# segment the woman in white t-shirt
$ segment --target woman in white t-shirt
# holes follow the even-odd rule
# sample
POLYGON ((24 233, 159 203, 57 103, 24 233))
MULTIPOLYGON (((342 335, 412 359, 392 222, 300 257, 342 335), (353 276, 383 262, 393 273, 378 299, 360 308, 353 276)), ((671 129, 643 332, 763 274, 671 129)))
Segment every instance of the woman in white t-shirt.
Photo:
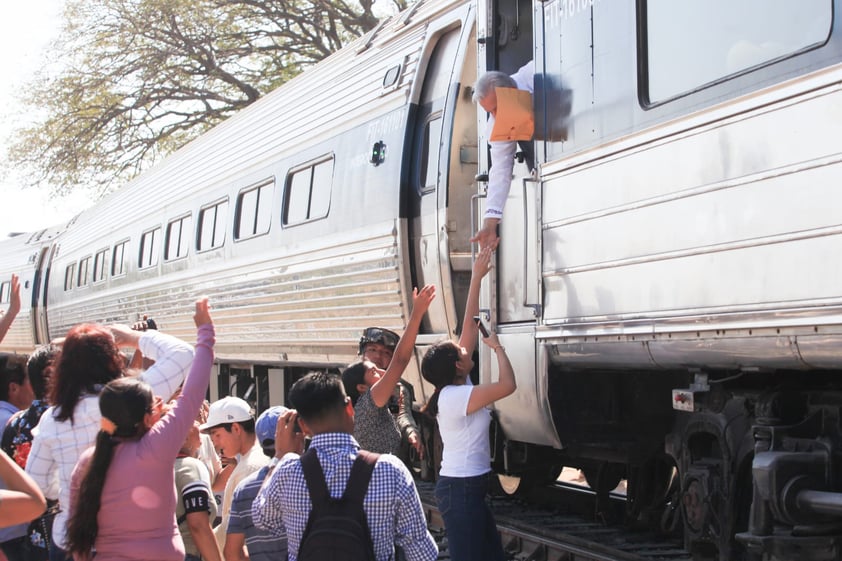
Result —
POLYGON ((471 357, 476 347, 478 329, 472 318, 478 314, 480 282, 490 269, 491 248, 487 247, 480 252, 474 265, 459 342, 445 341, 432 346, 426 353, 422 362, 422 375, 436 390, 423 410, 438 421, 443 446, 442 463, 436 487, 437 504, 444 520, 450 557, 454 561, 485 560, 504 560, 505 556, 493 516, 485 501, 490 470, 489 428, 491 416, 487 406, 513 393, 517 387, 512 367, 504 349, 493 330, 482 341, 491 348, 499 363, 499 381, 473 386, 469 378, 473 365, 471 357))

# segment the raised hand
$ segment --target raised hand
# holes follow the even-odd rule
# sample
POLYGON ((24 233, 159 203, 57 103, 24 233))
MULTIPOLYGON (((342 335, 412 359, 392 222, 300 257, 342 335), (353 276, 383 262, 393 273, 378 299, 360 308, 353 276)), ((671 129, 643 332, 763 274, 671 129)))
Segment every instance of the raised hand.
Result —
POLYGON ((298 419, 298 413, 294 410, 287 410, 279 418, 276 426, 275 437, 275 443, 276 457, 281 458, 287 453, 296 453, 301 454, 304 450, 304 434, 299 426, 298 419))
POLYGON ((500 220, 489 218, 484 220, 484 225, 469 241, 472 243, 478 243, 481 249, 485 249, 488 248, 492 250, 496 249, 499 243, 499 238, 497 235, 497 225, 500 220))
POLYGON ((417 288, 413 289, 413 306, 412 313, 422 313, 426 313, 431 303, 434 299, 436 290, 434 285, 426 285, 419 291, 417 288))
POLYGON ((491 261, 493 250, 491 247, 486 247, 477 254, 472 270, 472 275, 479 279, 483 278, 492 268, 492 261, 491 261))
POLYGON ((11 279, 9 307, 7 313, 13 317, 17 315, 21 308, 20 283, 19 278, 16 274, 12 274, 11 279))
POLYGON ((210 313, 210 306, 208 301, 208 297, 203 297, 195 302, 195 312, 193 317, 196 327, 203 325, 212 323, 212 319, 210 313))

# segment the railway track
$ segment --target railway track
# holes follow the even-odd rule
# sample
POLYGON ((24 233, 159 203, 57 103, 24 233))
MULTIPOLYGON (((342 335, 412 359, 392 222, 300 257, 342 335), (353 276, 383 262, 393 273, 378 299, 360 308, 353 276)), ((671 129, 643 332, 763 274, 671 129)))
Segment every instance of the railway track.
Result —
MULTIPOLYGON (((635 531, 594 521, 593 517, 547 505, 540 505, 513 497, 493 497, 491 504, 510 561, 690 561, 691 557, 678 540, 666 538, 650 532, 635 531)), ((439 561, 450 559, 443 530, 444 525, 435 503, 433 483, 417 482, 420 497, 426 512, 430 530, 438 542, 440 549, 439 561)), ((586 492, 558 485, 547 491, 549 495, 579 494, 573 502, 581 505, 587 502, 586 492)), ((590 502, 593 503, 593 496, 590 492, 590 502)))

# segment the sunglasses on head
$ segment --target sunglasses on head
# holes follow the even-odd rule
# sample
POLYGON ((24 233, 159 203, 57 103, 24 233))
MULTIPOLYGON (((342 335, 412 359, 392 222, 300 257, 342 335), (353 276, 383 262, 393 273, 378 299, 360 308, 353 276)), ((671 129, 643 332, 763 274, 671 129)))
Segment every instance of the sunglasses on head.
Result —
POLYGON ((395 333, 387 329, 375 327, 369 327, 364 330, 360 343, 361 347, 370 343, 380 343, 387 347, 394 349, 397 345, 400 337, 395 333))

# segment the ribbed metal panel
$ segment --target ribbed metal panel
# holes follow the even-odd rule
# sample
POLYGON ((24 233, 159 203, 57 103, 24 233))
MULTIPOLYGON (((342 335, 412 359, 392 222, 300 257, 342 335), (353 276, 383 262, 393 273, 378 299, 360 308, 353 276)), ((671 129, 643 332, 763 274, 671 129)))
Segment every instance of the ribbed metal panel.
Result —
POLYGON ((375 324, 401 331, 404 326, 395 222, 373 225, 366 238, 355 236, 351 243, 318 244, 293 254, 276 251, 259 260, 234 260, 196 271, 187 270, 160 278, 156 277, 107 290, 77 290, 74 298, 65 304, 51 308, 51 336, 59 336, 79 321, 132 321, 147 312, 169 333, 189 340, 194 337, 194 329, 189 319, 192 302, 202 295, 210 296, 218 332, 217 356, 234 360, 313 363, 324 362, 350 362, 357 351, 353 344, 365 326, 375 324))
POLYGON ((420 3, 411 18, 396 16, 375 32, 326 59, 188 145, 87 212, 83 213, 61 238, 53 273, 49 308, 51 337, 59 336, 78 321, 132 321, 148 313, 167 331, 188 340, 194 337, 189 311, 195 298, 206 293, 211 299, 218 328, 217 354, 221 359, 307 364, 346 363, 354 358, 361 328, 374 324, 402 331, 405 325, 406 287, 410 285, 398 209, 402 146, 413 88, 430 20, 464 3, 450 0, 420 3), (222 249, 196 254, 192 247, 186 259, 139 271, 133 262, 127 275, 65 293, 62 284, 65 266, 123 239, 131 239, 127 258, 136 262, 138 242, 143 231, 190 211, 195 229, 200 206, 227 197, 229 204, 228 238, 222 249), (336 158, 329 219, 282 230, 278 214, 287 166, 297 165, 323 146, 336 158), (239 243, 232 240, 230 216, 240 188, 266 176, 275 178, 272 226, 269 234, 239 243), (391 161, 377 169, 366 161, 359 167, 359 155, 367 152, 366 139, 382 130, 391 137, 391 161), (400 81, 386 90, 381 84, 387 70, 401 64, 400 81), (382 206, 357 208, 351 203, 365 191, 382 206))

